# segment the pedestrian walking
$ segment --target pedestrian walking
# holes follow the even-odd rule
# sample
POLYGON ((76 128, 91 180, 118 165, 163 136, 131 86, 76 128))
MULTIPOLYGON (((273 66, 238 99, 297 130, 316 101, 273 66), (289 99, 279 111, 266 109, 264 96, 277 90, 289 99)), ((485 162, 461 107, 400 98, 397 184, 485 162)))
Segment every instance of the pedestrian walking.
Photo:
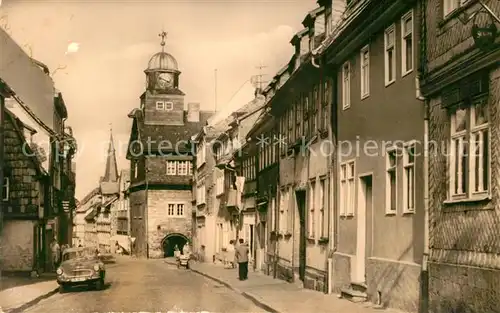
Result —
POLYGON ((54 270, 56 270, 59 266, 61 258, 61 248, 57 241, 58 240, 54 237, 52 242, 51 245, 52 263, 54 267, 54 270))
POLYGON ((239 275, 239 280, 244 280, 248 279, 248 260, 249 262, 248 255, 249 251, 248 247, 244 242, 244 240, 240 238, 239 240, 239 244, 236 248, 235 250, 238 263, 239 275))
POLYGON ((234 244, 235 242, 234 240, 230 240, 228 247, 227 246, 226 251, 225 266, 232 269, 236 268, 235 267, 235 257, 236 259, 235 252, 235 248, 234 244))

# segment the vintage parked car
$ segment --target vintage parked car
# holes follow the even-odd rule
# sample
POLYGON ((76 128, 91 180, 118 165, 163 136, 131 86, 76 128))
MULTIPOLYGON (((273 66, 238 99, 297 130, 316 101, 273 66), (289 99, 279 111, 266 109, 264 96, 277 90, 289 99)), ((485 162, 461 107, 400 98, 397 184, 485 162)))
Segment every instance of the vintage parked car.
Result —
POLYGON ((98 290, 104 289, 105 267, 95 250, 88 248, 79 247, 77 248, 69 248, 63 251, 62 262, 57 271, 57 280, 60 292, 64 292, 72 286, 76 286, 85 285, 89 287, 93 286, 98 290))

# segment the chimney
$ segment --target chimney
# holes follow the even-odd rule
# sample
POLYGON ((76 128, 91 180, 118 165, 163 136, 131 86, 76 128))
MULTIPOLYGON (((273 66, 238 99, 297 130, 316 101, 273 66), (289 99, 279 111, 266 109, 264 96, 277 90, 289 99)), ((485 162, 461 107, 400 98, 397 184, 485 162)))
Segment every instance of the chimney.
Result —
POLYGON ((200 103, 188 103, 187 122, 200 122, 200 103))

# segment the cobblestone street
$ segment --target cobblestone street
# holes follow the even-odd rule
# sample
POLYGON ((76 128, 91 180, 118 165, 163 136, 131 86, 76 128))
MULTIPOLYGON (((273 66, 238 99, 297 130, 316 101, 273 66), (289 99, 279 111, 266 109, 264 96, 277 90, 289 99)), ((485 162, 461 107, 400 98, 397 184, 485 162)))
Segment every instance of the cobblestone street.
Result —
POLYGON ((265 312, 250 301, 225 287, 188 270, 182 269, 166 264, 161 260, 143 260, 122 258, 117 263, 107 266, 107 288, 102 291, 75 289, 63 294, 55 294, 23 312, 141 312, 165 312, 170 311, 183 312, 265 312))

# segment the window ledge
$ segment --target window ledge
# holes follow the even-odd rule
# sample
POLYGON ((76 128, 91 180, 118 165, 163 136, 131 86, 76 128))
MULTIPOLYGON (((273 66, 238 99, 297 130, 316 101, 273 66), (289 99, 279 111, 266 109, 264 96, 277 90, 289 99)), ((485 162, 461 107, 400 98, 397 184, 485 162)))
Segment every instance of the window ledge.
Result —
POLYGON ((397 212, 395 211, 386 211, 385 214, 387 216, 395 216, 397 212))
POLYGON ((458 199, 451 199, 443 201, 443 205, 463 204, 470 203, 482 202, 486 202, 491 200, 491 196, 489 195, 483 195, 479 196, 474 196, 470 198, 458 199))
POLYGON ((403 215, 411 215, 415 214, 415 211, 413 210, 404 210, 403 215))
POLYGON ((396 82, 395 78, 394 80, 393 80, 389 82, 385 82, 385 86, 386 88, 390 86, 396 82))
POLYGON ((315 243, 316 241, 317 240, 313 237, 308 236, 307 238, 306 238, 309 243, 315 243))
POLYGON ((363 100, 369 98, 370 94, 369 93, 361 96, 361 100, 363 100))
POLYGON ((349 105, 344 106, 343 105, 342 110, 344 110, 344 111, 350 108, 350 103, 349 105))
POLYGON ((407 76, 413 72, 413 69, 411 69, 406 72, 402 72, 401 78, 405 78, 403 77, 407 76))

